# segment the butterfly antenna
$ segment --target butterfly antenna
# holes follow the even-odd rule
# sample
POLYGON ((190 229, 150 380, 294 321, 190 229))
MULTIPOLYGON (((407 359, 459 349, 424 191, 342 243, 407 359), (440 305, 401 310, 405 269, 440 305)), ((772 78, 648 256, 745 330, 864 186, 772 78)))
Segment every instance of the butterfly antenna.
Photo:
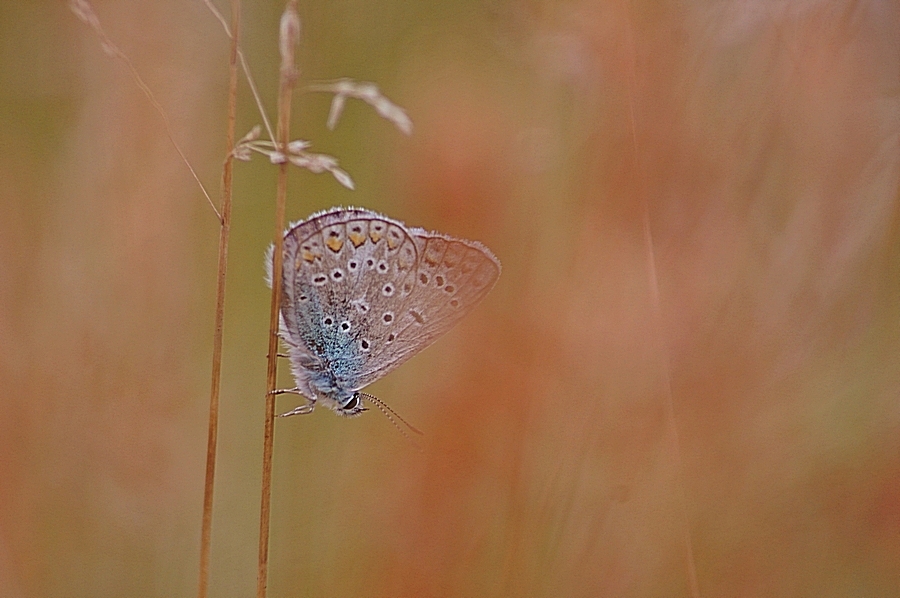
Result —
POLYGON ((404 437, 420 450, 422 449, 400 424, 398 421, 405 425, 409 430, 419 435, 424 435, 422 431, 413 426, 398 414, 385 403, 376 397, 367 393, 359 392, 360 396, 377 407, 404 437))
POLYGON ((413 432, 419 435, 424 435, 424 433, 409 423, 385 403, 376 397, 367 393, 360 392, 360 395, 380 408, 385 414, 387 417, 388 413, 408 427, 413 432))

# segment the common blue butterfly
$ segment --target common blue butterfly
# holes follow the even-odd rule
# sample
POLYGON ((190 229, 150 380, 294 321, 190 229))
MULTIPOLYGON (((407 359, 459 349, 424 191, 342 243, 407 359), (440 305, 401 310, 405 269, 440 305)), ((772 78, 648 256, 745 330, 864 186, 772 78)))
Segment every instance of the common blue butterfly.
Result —
MULTIPOLYGON (((290 225, 284 235, 280 335, 286 346, 296 387, 290 390, 303 395, 308 402, 282 415, 309 413, 319 401, 341 415, 350 416, 363 412, 361 389, 390 372, 442 336, 483 299, 497 281, 501 270, 499 260, 482 244, 416 228, 363 208, 334 208, 290 225)), ((270 287, 272 274, 272 246, 266 260, 270 287)))

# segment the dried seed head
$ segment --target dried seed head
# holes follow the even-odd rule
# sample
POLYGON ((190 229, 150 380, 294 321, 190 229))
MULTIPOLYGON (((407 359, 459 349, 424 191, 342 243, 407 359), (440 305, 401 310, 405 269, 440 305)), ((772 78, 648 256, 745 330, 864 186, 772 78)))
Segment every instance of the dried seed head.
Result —
POLYGON ((283 72, 288 72, 293 73, 295 69, 294 62, 294 56, 299 43, 301 27, 300 19, 296 9, 296 0, 291 0, 286 7, 280 21, 279 38, 279 47, 281 58, 281 67, 283 72))
POLYGON ((329 130, 334 130, 341 115, 345 104, 346 96, 340 93, 339 93, 334 96, 330 109, 327 122, 327 126, 329 130))
POLYGON ((338 182, 347 188, 351 190, 355 190, 355 185, 352 179, 349 174, 345 171, 337 167, 330 168, 331 173, 338 182))
POLYGON ((413 124, 406 112, 383 95, 378 86, 370 82, 359 82, 344 78, 330 82, 313 84, 307 88, 311 91, 326 92, 333 93, 334 95, 327 123, 328 129, 334 129, 341 114, 347 97, 359 99, 373 106, 379 115, 391 122, 404 133, 408 135, 412 133, 413 124))
POLYGON ((237 143, 240 144, 247 142, 255 141, 260 138, 261 132, 261 127, 257 124, 237 143))
POLYGON ((297 139, 289 142, 287 148, 289 153, 298 154, 310 147, 311 142, 304 140, 297 139))

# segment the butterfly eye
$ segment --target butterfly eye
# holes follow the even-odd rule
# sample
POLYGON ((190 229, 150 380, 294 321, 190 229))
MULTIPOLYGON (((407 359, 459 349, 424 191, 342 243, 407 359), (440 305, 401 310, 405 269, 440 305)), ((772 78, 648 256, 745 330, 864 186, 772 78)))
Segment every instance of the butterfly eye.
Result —
POLYGON ((343 415, 347 415, 349 416, 356 415, 365 410, 361 405, 360 393, 355 392, 341 408, 343 415))

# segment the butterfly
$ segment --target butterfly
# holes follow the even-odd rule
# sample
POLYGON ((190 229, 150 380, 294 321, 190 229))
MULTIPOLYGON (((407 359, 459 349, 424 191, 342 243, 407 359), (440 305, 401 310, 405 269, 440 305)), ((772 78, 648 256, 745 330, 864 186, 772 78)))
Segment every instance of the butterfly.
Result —
MULTIPOLYGON (((308 402, 282 415, 309 414, 319 402, 343 416, 354 416, 365 410, 362 399, 372 400, 384 411, 384 404, 361 390, 407 361, 447 332, 488 294, 500 276, 501 265, 492 252, 480 243, 411 227, 380 214, 361 208, 332 208, 290 225, 284 234, 280 326, 280 336, 286 347, 296 388, 288 390, 303 395, 308 402)), ((266 258, 268 281, 271 288, 274 247, 270 247, 266 258)))

